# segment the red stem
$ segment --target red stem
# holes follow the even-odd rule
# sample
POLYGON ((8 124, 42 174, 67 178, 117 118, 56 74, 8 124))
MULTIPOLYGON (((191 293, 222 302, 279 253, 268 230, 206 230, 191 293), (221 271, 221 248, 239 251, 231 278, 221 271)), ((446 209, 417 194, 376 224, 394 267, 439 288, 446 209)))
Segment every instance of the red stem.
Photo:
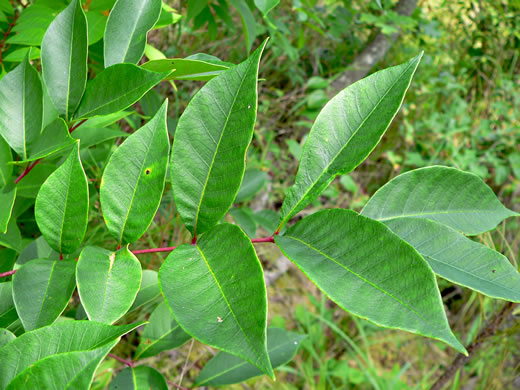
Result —
POLYGON ((71 133, 84 123, 89 119, 84 119, 82 120, 73 126, 69 129, 69 133, 71 133))
POLYGON ((135 250, 131 252, 134 254, 155 253, 158 252, 170 252, 172 251, 177 247, 175 246, 171 247, 155 248, 152 248, 139 250, 135 250))
POLYGON ((254 243, 258 243, 267 242, 274 243, 274 237, 272 236, 264 238, 251 239, 251 242, 254 243))
POLYGON ((122 359, 124 358, 118 357, 118 356, 111 353, 109 353, 108 356, 130 367, 134 367, 136 366, 134 362, 130 360, 122 359))
POLYGON ((0 273, 0 278, 2 277, 6 277, 12 275, 17 271, 15 270, 10 270, 12 271, 3 272, 5 273, 0 273))
POLYGON ((40 161, 41 163, 41 159, 39 159, 30 164, 29 164, 23 172, 14 182, 16 184, 24 178, 40 161))
MULTIPOLYGON (((41 163, 41 159, 39 159, 30 164, 29 164, 25 170, 23 172, 14 182, 16 184, 24 178, 40 161, 41 163)), ((69 133, 71 133, 88 120, 84 119, 73 126, 69 129, 69 133)))
POLYGON ((12 29, 14 26, 16 22, 19 15, 16 12, 13 19, 13 20, 9 25, 9 26, 6 32, 5 32, 1 42, 0 43, 0 63, 3 63, 2 55, 2 51, 4 47, 6 40, 10 34, 12 29))

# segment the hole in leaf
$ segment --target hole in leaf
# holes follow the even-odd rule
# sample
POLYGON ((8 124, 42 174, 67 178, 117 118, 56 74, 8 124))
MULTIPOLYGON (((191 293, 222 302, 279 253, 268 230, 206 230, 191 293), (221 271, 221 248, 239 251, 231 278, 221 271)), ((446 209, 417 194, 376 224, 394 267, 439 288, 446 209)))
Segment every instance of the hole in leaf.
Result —
POLYGON ((150 169, 146 169, 145 172, 146 175, 149 175, 151 171, 150 169))

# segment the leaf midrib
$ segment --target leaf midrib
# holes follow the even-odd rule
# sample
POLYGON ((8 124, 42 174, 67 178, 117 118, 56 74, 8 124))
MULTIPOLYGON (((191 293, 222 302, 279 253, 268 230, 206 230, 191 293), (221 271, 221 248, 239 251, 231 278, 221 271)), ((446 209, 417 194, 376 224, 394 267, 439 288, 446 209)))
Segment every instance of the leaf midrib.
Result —
POLYGON ((145 162, 146 162, 150 151, 151 145, 154 140, 156 133, 160 126, 158 125, 152 130, 152 134, 149 142, 146 143, 146 151, 143 159, 141 163, 138 177, 134 187, 129 206, 122 226, 120 235, 119 240, 119 244, 121 245, 125 229, 131 209, 133 205, 133 202, 135 198, 136 191, 142 176, 144 166, 146 165, 145 162))
MULTIPOLYGON (((115 102, 124 98, 125 97, 130 95, 141 88, 143 86, 149 83, 146 81, 142 83, 131 89, 127 90, 127 93, 126 93, 108 101, 107 102, 92 109, 83 113, 78 114, 78 117, 75 119, 79 119, 84 118, 90 115, 95 112, 100 110, 105 107, 115 102)), ((140 70, 144 70, 148 73, 155 73, 159 74, 159 72, 154 72, 144 69, 140 70)), ((166 72, 162 72, 161 74, 161 78, 162 80, 164 74, 166 74, 166 72)))
POLYGON ((258 353, 257 349, 252 343, 247 333, 245 332, 237 318, 234 311, 217 278, 214 272, 206 258, 203 252, 198 245, 194 245, 199 252, 206 265, 212 276, 222 296, 235 320, 236 323, 242 332, 245 338, 252 349, 260 360, 262 359, 262 355, 258 353))
POLYGON ((430 324, 430 323, 427 319, 422 317, 419 313, 410 306, 399 299, 389 292, 378 286, 365 278, 337 261, 333 258, 324 253, 317 248, 316 248, 302 240, 293 236, 283 236, 292 239, 304 245, 318 253, 322 256, 330 260, 340 267, 351 273, 358 278, 376 289, 387 295, 414 314, 425 323, 430 324))
MULTIPOLYGON (((464 213, 472 214, 487 213, 491 213, 493 214, 497 212, 495 210, 491 210, 461 209, 451 209, 453 210, 439 211, 434 211, 417 213, 399 214, 389 216, 380 218, 380 217, 374 218, 379 221, 385 221, 403 218, 412 217, 421 217, 429 215, 433 216, 437 215, 460 214, 466 214, 464 213)), ((515 213, 511 211, 511 215, 515 215, 515 213)))
POLYGON ((138 22, 143 10, 147 4, 147 0, 142 0, 141 3, 142 7, 138 10, 137 17, 133 26, 132 31, 127 42, 127 46, 124 52, 123 58, 123 62, 126 62, 128 53, 129 52, 130 44, 135 33, 135 31, 137 27, 138 22))
POLYGON ((34 325, 37 325, 40 317, 41 316, 44 304, 51 282, 52 276, 56 267, 57 263, 58 262, 53 262, 50 272, 45 290, 43 295, 43 299, 41 303, 39 311, 35 321, 34 325))
MULTIPOLYGON (((351 141, 357 134, 364 125, 368 119, 372 116, 374 112, 389 93, 408 70, 412 65, 410 62, 406 68, 392 84, 374 106, 367 116, 363 120, 362 122, 351 135, 346 143, 330 161, 322 171, 322 173, 312 183, 301 197, 299 201, 291 208, 287 215, 282 221, 277 228, 277 230, 283 226, 292 215, 294 211, 303 201, 311 190, 315 187, 316 183, 320 181, 323 176, 328 170, 332 164, 343 151, 347 148, 351 141)), ((395 115, 399 111, 400 105, 394 114, 395 115)), ((390 121, 386 128, 388 128, 390 121)))
POLYGON ((195 216, 194 227, 194 231, 193 233, 196 238, 198 220, 202 203, 205 193, 207 186, 215 161, 217 155, 219 150, 220 144, 225 134, 227 129, 227 125, 231 116, 232 110, 235 105, 237 97, 241 90, 244 82, 247 77, 248 77, 249 71, 252 65, 253 61, 249 61, 248 66, 240 83, 233 98, 233 101, 231 105, 222 130, 212 158, 201 194, 197 208, 195 216))

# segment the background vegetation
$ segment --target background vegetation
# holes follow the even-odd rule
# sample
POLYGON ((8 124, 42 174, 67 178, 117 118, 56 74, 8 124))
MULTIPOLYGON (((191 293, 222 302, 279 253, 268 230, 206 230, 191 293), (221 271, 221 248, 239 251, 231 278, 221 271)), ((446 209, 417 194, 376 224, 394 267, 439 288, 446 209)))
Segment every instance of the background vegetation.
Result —
MULTIPOLYGON (((435 164, 452 166, 478 174, 494 189, 505 206, 520 212, 520 78, 520 0, 420 0, 409 16, 396 13, 394 0, 283 0, 265 16, 251 1, 229 1, 170 1, 165 2, 183 16, 173 24, 149 34, 148 43, 168 57, 185 57, 202 52, 216 57, 235 64, 246 58, 250 46, 256 47, 266 35, 271 37, 260 66, 259 113, 253 144, 248 154, 250 193, 243 193, 230 218, 258 236, 269 234, 289 182, 287 171, 295 175, 304 138, 319 110, 336 91, 344 71, 359 59, 370 42, 385 37, 387 46, 377 47, 384 56, 370 67, 371 71, 401 63, 422 51, 426 52, 401 110, 378 147, 353 175, 338 178, 315 205, 304 210, 307 215, 324 206, 362 208, 369 196, 396 174, 415 168, 435 164), (256 211, 270 208, 273 213, 256 211)), ((261 377, 230 388, 261 389, 427 389, 451 362, 456 352, 439 342, 402 332, 382 329, 345 313, 329 300, 272 246, 257 247, 268 273, 269 322, 308 335, 294 361, 278 370, 277 383, 261 377)), ((495 335, 489 338, 454 380, 452 389, 520 389, 520 326, 518 309, 495 335)), ((472 342, 487 319, 504 304, 439 279, 448 316, 453 329, 465 344, 472 342)), ((170 85, 164 83, 146 95, 139 103, 138 111, 111 126, 129 132, 155 113, 164 97, 170 97, 169 130, 173 134, 178 117, 202 83, 180 81, 170 85)), ((149 363, 173 382, 189 387, 202 365, 214 354, 195 340, 179 349, 159 355, 149 363)), ((164 206, 142 242, 151 247, 173 245, 189 240, 175 210, 164 206)), ((520 247, 519 219, 509 219, 494 232, 475 238, 505 254, 517 266, 520 247)), ((107 142, 86 150, 82 156, 85 167, 100 179, 103 165, 96 162, 107 158, 114 144, 107 142)), ((97 206, 90 213, 98 213, 86 235, 92 245, 110 241, 97 206)), ((8 71, 17 63, 9 61, 21 47, 16 41, 2 40, 2 72, 8 71)), ((102 389, 120 364, 108 359, 97 372, 95 388, 102 389)), ((140 256, 144 268, 156 268, 166 255, 154 254, 140 256)), ((10 270, 15 259, 8 250, 0 250, 0 271, 10 270)), ((85 1, 85 9, 99 5, 100 14, 110 7, 111 0, 85 1)), ((13 16, 1 14, 0 27, 7 38, 13 16)), ((117 347, 118 356, 130 356, 134 339, 117 347)), ((90 46, 92 59, 102 49, 101 42, 90 46)), ((26 232, 37 231, 29 219, 23 228, 26 232)), ((99 63, 90 63, 90 72, 97 73, 99 63)), ((43 6, 53 1, 42 0, 35 3, 43 6)), ((164 205, 172 204, 166 195, 164 205)), ((147 56, 155 55, 150 47, 147 56)))

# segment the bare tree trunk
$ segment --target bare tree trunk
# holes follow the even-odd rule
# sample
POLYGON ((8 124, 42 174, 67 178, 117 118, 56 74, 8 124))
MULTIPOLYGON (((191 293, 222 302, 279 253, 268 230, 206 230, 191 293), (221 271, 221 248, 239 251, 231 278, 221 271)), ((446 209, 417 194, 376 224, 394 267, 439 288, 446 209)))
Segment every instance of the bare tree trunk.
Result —
MULTIPOLYGON (((395 33, 390 36, 385 35, 379 32, 372 42, 367 45, 360 54, 358 54, 354 60, 342 74, 331 83, 332 96, 336 94, 351 84, 365 77, 370 71, 386 54, 394 43, 399 38, 400 33, 395 33)), ((394 10, 398 14, 406 16, 411 16, 417 5, 417 0, 399 0, 394 10)))

